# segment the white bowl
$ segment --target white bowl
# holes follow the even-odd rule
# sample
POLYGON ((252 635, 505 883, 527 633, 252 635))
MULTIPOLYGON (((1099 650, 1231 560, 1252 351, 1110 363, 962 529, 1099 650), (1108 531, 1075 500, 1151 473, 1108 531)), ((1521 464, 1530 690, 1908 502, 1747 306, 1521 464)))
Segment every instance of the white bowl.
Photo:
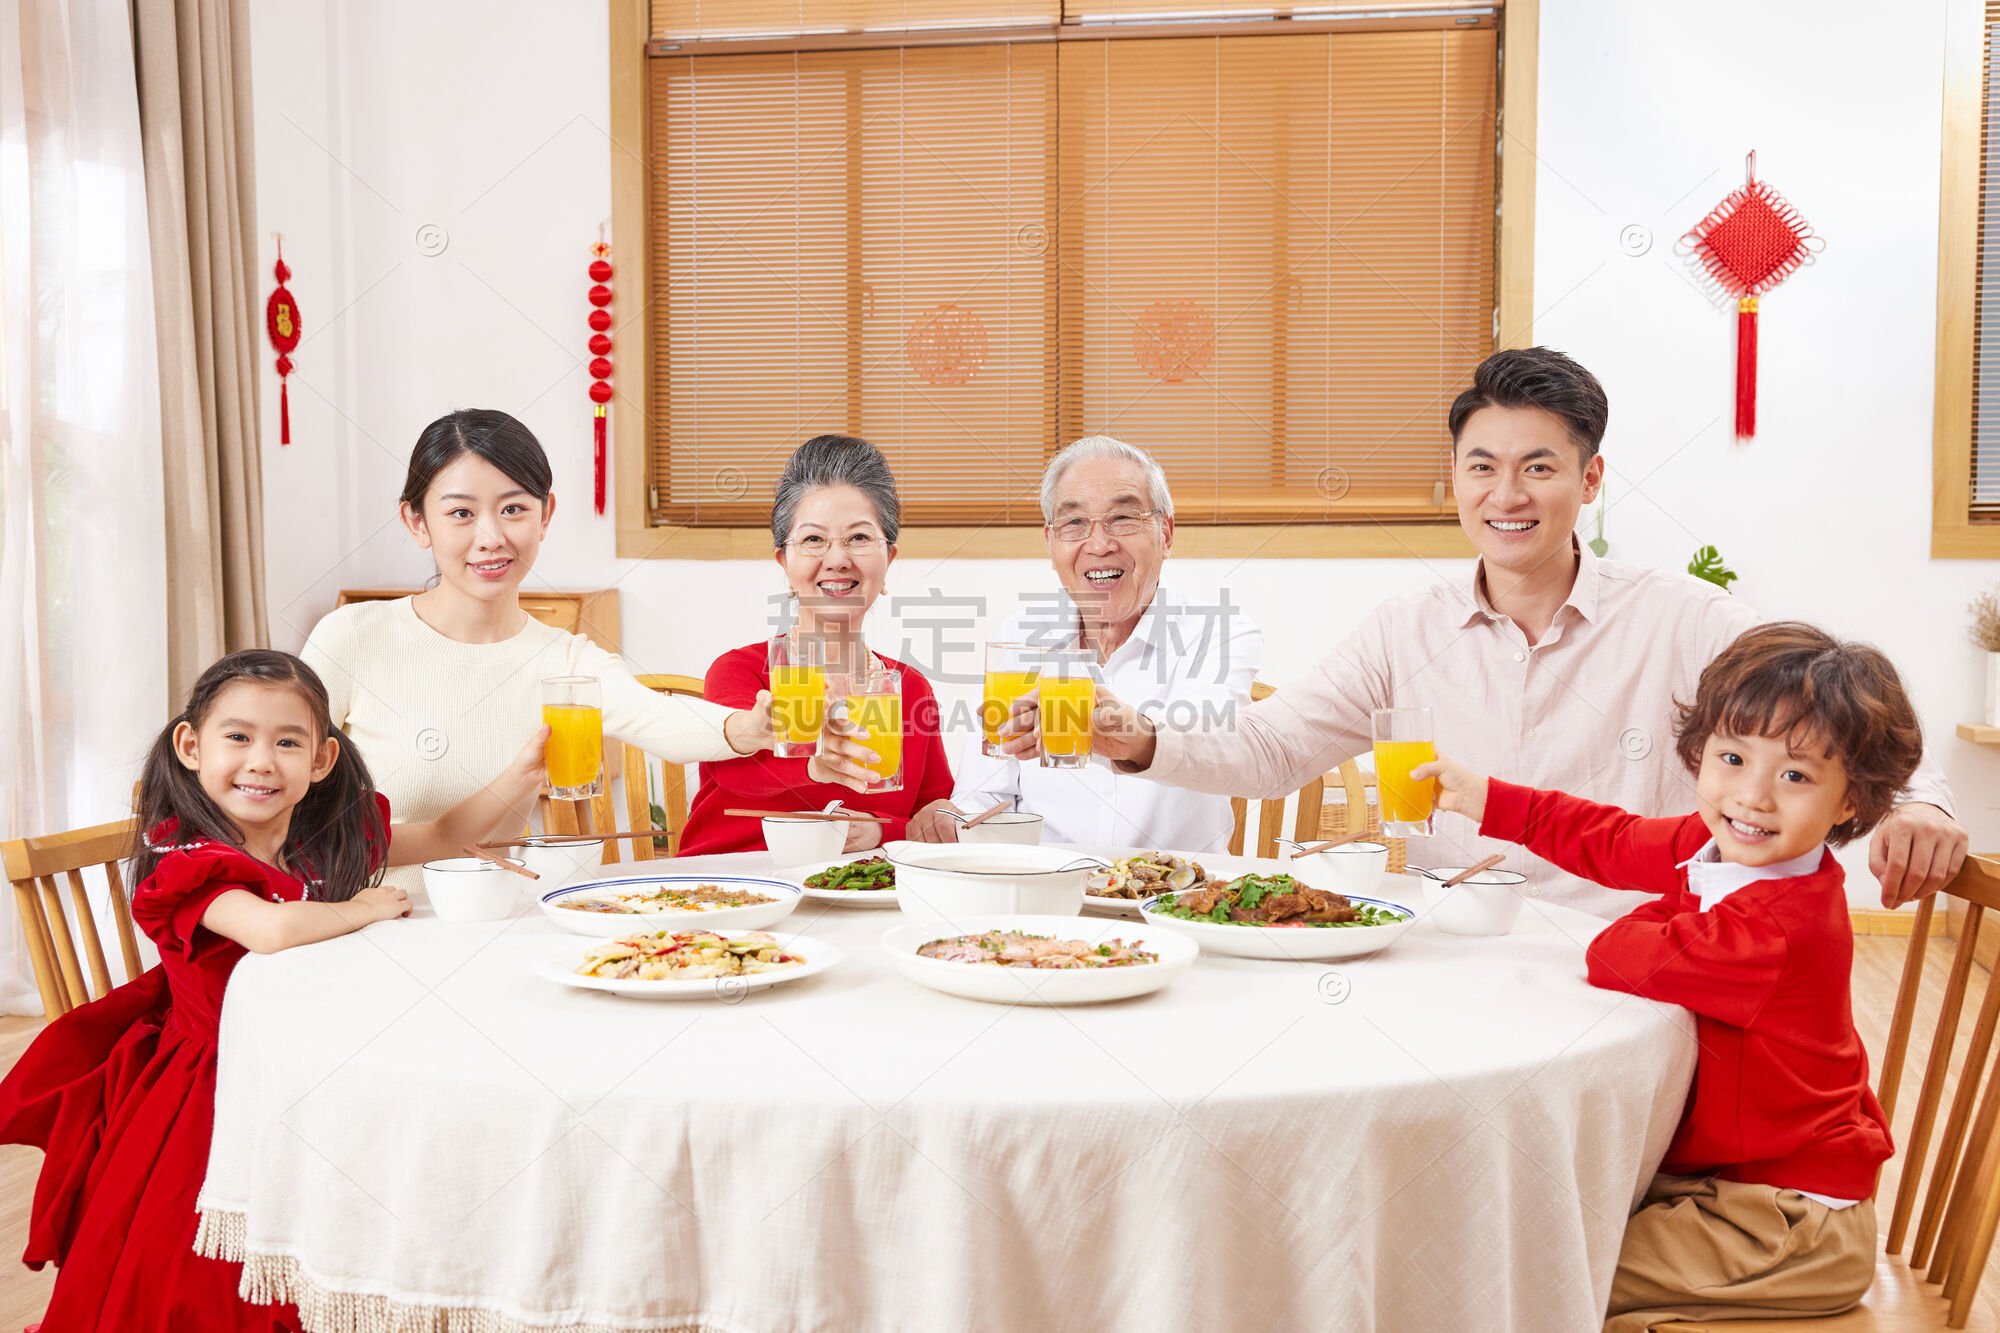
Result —
POLYGON ((840 856, 844 848, 848 824, 838 821, 764 817, 761 822, 765 844, 775 863, 781 865, 818 861, 830 861, 840 856))
POLYGON ((1519 890, 1526 881, 1525 874, 1495 869, 1483 871, 1460 884, 1446 889, 1441 881, 1459 873, 1463 867, 1442 867, 1428 871, 1437 878, 1424 882, 1425 914, 1441 932, 1469 936, 1491 936, 1508 934, 1520 912, 1523 900, 1519 890))
POLYGON ((648 929, 729 931, 771 929, 799 905, 803 893, 799 886, 776 878, 678 873, 653 875, 629 874, 586 881, 543 891, 537 900, 544 915, 564 930, 581 935, 612 938, 648 929), (773 900, 705 911, 687 910, 650 913, 597 913, 561 906, 564 901, 590 897, 607 897, 667 886, 690 887, 701 884, 742 889, 773 900))
MULTIPOLYGON (((1310 867, 1312 886, 1348 896, 1357 894, 1372 895, 1380 891, 1382 878, 1387 872, 1389 849, 1385 844, 1364 841, 1351 843, 1316 853, 1311 856, 1287 861, 1301 875, 1310 867)), ((1293 852, 1312 844, 1279 839, 1277 844, 1293 852)))
POLYGON ((958 830, 957 841, 962 844, 980 844, 1039 845, 1042 836, 1043 816, 1036 814, 1015 812, 995 815, 975 827, 962 827, 958 830))
POLYGON ((548 844, 539 839, 525 839, 514 855, 541 878, 535 881, 520 879, 520 887, 532 898, 538 899, 542 894, 571 882, 601 866, 604 843, 600 838, 588 842, 548 844))
POLYGON ((1071 848, 1007 845, 959 845, 893 841, 881 851, 896 868, 898 906, 904 913, 921 919, 951 923, 973 915, 1016 914, 1075 916, 1081 911, 1086 875, 1102 863, 1071 848))
POLYGON ((432 910, 439 919, 458 921, 489 921, 509 918, 523 907, 520 885, 535 883, 491 863, 472 857, 459 857, 427 862, 422 867, 423 880, 432 910))
POLYGON ((914 920, 889 930, 881 941, 904 977, 944 993, 995 1003, 1047 1005, 1096 1003, 1145 994, 1165 986, 1192 965, 1200 950, 1193 940, 1150 925, 1070 916, 966 916, 950 924, 914 920), (917 956, 917 949, 942 936, 980 933, 993 928, 1095 942, 1111 936, 1157 954, 1158 962, 1113 969, 1036 970, 974 965, 917 956))
POLYGON ((1159 898, 1148 898, 1142 905, 1142 919, 1149 925, 1158 925, 1191 936, 1206 953, 1261 959, 1315 962, 1368 955, 1391 944, 1415 922, 1415 913, 1399 902, 1346 894, 1355 903, 1391 909, 1402 915, 1398 921, 1378 926, 1263 926, 1192 921, 1171 916, 1159 910, 1159 898))

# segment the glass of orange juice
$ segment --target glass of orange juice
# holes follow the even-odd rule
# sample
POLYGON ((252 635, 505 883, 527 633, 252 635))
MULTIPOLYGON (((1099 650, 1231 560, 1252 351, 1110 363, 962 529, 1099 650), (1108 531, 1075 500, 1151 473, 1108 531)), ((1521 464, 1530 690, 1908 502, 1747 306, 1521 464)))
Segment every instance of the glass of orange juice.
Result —
POLYGON ((779 757, 805 757, 815 755, 826 708, 825 641, 794 632, 779 635, 771 639, 767 656, 776 742, 772 752, 779 757))
POLYGON ((865 788, 868 793, 902 791, 903 728, 902 671, 877 667, 863 669, 843 679, 836 676, 835 683, 846 706, 846 719, 863 733, 856 739, 880 756, 879 762, 868 766, 876 776, 865 788))
POLYGON ((603 793, 603 733, 599 678, 586 676, 544 678, 542 682, 543 720, 552 730, 545 749, 546 774, 552 797, 566 800, 594 797, 603 793))
POLYGON ((1037 682, 1041 731, 1041 766, 1060 769, 1081 768, 1088 764, 1092 751, 1091 719, 1095 704, 1096 668, 1093 654, 1084 650, 1060 650, 1040 654, 1037 682))
POLYGON ((1007 719, 1016 700, 1035 687, 1037 675, 1036 665, 1039 655, 1022 643, 990 642, 986 649, 983 698, 981 712, 983 735, 982 754, 995 757, 1009 757, 1001 747, 999 729, 1007 719))
POLYGON ((1373 755, 1378 787, 1379 810, 1385 836, 1399 837, 1432 835, 1436 779, 1412 780, 1411 769, 1437 758, 1430 708, 1395 708, 1372 710, 1373 755))

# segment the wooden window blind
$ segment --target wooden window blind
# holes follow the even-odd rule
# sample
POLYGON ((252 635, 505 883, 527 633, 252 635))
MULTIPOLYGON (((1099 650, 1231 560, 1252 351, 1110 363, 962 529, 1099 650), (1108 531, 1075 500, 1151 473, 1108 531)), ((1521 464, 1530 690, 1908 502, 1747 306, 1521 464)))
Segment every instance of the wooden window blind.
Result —
MULTIPOLYGON (((890 454, 910 525, 1039 524, 1038 474, 1053 449, 1082 434, 1112 433, 1152 450, 1168 471, 1183 522, 1258 523, 1302 517, 1435 519, 1451 515, 1445 410, 1494 341, 1496 35, 1491 24, 1271 35, 1101 37, 1073 24, 1060 41, 654 56, 648 63, 650 523, 759 527, 779 469, 798 442, 826 430, 864 434, 890 454)), ((721 7, 659 1, 653 10, 701 15, 721 7)))
POLYGON ((651 38, 656 41, 718 40, 841 33, 1051 25, 1060 20, 1058 0, 652 0, 650 7, 651 38))
POLYGON ((1040 522, 1035 493, 1053 423, 1054 260, 1055 49, 1045 44, 654 59, 652 63, 655 173, 650 257, 654 521, 751 526, 766 520, 774 484, 789 454, 802 440, 826 431, 865 435, 891 456, 909 522, 1040 522))
POLYGON ((1985 6, 1981 126, 1979 138, 1979 226, 1974 288, 1974 384, 1971 431, 1971 487, 1970 520, 1976 524, 2000 524, 2000 336, 1989 341, 1988 331, 2000 330, 2000 179, 2000 155, 1993 151, 1993 136, 2000 127, 2000 43, 2000 0, 1988 0, 1985 6))

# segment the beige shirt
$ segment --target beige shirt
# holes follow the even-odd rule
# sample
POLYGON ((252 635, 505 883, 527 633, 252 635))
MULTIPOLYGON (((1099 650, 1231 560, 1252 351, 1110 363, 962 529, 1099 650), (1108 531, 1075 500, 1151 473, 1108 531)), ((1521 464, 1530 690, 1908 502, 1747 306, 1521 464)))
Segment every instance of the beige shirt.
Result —
MULTIPOLYGON (((1371 747, 1370 713, 1378 707, 1432 708, 1439 754, 1513 782, 1565 792, 1648 816, 1680 815, 1695 809, 1694 780, 1673 752, 1674 701, 1692 701, 1701 669, 1759 617, 1724 590, 1690 576, 1600 559, 1579 545, 1580 565, 1571 592, 1540 641, 1532 646, 1511 619, 1491 609, 1477 576, 1384 603, 1303 678, 1280 685, 1275 696, 1237 712, 1234 729, 1162 729, 1148 777, 1198 790, 1256 797, 1280 797, 1371 747)), ((1423 867, 1464 866, 1490 853, 1502 853, 1505 867, 1525 873, 1535 896, 1614 918, 1639 901, 1561 871, 1513 844, 1480 837, 1462 816, 1439 814, 1434 837, 1410 842, 1410 863, 1423 867)), ((1941 772, 1927 755, 1903 797, 1952 808, 1941 772)))

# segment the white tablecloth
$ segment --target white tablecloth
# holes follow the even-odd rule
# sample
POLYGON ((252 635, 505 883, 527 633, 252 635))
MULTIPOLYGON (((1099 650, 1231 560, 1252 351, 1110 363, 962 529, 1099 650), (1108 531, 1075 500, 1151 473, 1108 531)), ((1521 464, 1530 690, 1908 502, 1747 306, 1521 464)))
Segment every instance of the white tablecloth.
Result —
MULTIPOLYGON (((563 989, 530 973, 535 958, 578 958, 587 943, 532 914, 489 926, 410 918, 311 948, 245 959, 231 980, 222 1020, 215 1140, 201 1202, 203 1248, 246 1260, 246 1288, 299 1301, 311 1330, 958 1329, 1586 1330, 1600 1320, 1625 1218, 1674 1131, 1693 1065, 1692 1023, 1682 1011, 1588 987, 1582 950, 1601 920, 1533 902, 1506 938, 1452 938, 1421 922, 1380 956, 1331 964, 1273 963, 1205 955, 1165 992, 1116 1005, 1052 1010, 988 1005, 936 994, 899 978, 875 941, 902 916, 805 903, 784 927, 841 944, 849 958, 827 974, 721 1002, 645 1002, 563 989)), ((676 862, 708 873, 764 869, 762 854, 676 862)), ((1205 856, 1227 874, 1262 863, 1205 856)))

